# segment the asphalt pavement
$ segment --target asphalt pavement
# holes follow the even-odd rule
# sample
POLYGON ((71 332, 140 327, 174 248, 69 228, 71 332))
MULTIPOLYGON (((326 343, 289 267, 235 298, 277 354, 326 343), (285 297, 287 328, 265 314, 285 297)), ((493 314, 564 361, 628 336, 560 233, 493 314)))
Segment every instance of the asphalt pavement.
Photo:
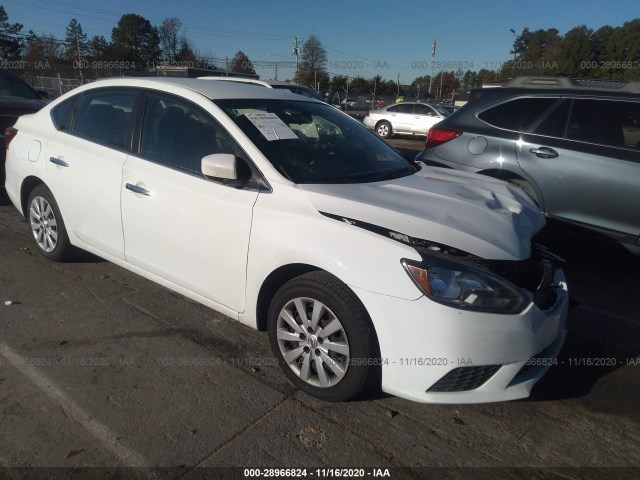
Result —
MULTIPOLYGON (((381 394, 346 403, 323 403, 296 390, 285 378, 271 355, 266 336, 88 253, 72 263, 54 264, 37 255, 26 223, 2 193, 0 203, 0 477, 58 473, 72 477, 89 472, 76 467, 101 467, 90 472, 132 472, 117 467, 136 467, 146 475, 171 478, 224 477, 222 467, 307 469, 308 477, 336 477, 316 468, 366 468, 365 476, 375 475, 373 468, 390 468, 391 478, 557 478, 631 478, 640 476, 640 297, 640 259, 599 238, 553 225, 542 236, 554 250, 567 257, 567 274, 573 302, 569 318, 569 336, 558 363, 536 387, 531 398, 515 402, 475 405, 424 405, 381 394)), ((247 478, 253 471, 230 470, 231 478, 247 478)))

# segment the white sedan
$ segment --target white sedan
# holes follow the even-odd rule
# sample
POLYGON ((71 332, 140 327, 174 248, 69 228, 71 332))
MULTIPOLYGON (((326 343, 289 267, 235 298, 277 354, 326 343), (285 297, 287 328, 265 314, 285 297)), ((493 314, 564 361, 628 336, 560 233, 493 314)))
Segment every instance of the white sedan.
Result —
POLYGON ((382 138, 388 138, 395 134, 401 134, 418 135, 423 136, 427 135, 431 127, 445 118, 451 113, 439 105, 433 104, 410 102, 403 102, 386 106, 380 109, 367 111, 363 120, 364 125, 382 138))
POLYGON ((7 133, 7 193, 17 209, 26 216, 39 252, 53 262, 67 259, 80 247, 257 329, 268 331, 273 351, 286 375, 301 389, 324 400, 347 400, 375 385, 390 393, 421 402, 491 402, 525 397, 555 359, 564 341, 568 300, 567 287, 556 257, 531 243, 531 237, 545 224, 541 213, 521 191, 493 178, 410 163, 352 118, 325 104, 286 92, 235 83, 187 79, 124 79, 101 80, 75 89, 34 114, 22 117, 7 133))

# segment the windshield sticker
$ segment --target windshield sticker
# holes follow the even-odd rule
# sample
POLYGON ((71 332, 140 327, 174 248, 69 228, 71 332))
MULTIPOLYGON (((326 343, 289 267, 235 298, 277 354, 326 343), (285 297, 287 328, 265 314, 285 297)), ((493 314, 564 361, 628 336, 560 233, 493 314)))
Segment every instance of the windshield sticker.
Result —
POLYGON ((292 139, 298 139, 298 136, 274 113, 250 113, 252 114, 244 114, 256 127, 268 141, 292 139))

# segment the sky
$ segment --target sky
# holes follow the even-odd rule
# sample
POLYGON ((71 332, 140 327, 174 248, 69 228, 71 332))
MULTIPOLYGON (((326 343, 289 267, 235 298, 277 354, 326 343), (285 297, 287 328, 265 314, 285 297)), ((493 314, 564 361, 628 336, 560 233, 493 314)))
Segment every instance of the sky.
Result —
POLYGON ((583 24, 594 30, 604 25, 618 26, 640 15, 638 0, 618 0, 613 4, 599 0, 577 0, 527 2, 512 0, 497 0, 444 2, 438 1, 325 0, 319 1, 291 0, 154 0, 146 2, 131 0, 4 0, 10 23, 21 22, 26 33, 30 28, 37 34, 51 34, 63 40, 69 20, 76 17, 89 37, 103 34, 107 40, 122 14, 135 13, 146 18, 154 25, 160 25, 165 18, 177 17, 182 21, 183 29, 199 53, 222 59, 242 50, 251 60, 267 64, 256 69, 261 78, 274 78, 274 63, 285 62, 278 70, 278 80, 292 79, 295 69, 293 65, 292 42, 295 37, 305 40, 315 34, 327 50, 327 70, 333 74, 370 78, 377 75, 407 84, 415 78, 441 69, 458 70, 499 69, 502 63, 510 59, 514 36, 510 29, 520 33, 524 26, 531 30, 557 28, 562 35, 573 27, 583 24), (432 59, 432 44, 437 38, 436 57, 432 59))

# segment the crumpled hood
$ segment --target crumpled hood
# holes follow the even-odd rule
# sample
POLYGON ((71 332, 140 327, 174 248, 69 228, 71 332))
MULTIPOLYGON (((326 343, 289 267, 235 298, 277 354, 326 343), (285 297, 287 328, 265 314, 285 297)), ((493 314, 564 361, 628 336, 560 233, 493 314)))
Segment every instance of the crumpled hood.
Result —
POLYGON ((447 245, 487 259, 510 260, 525 260, 530 254, 530 241, 533 235, 545 225, 544 216, 524 192, 504 182, 484 176, 449 169, 424 167, 418 173, 406 177, 380 182, 360 184, 304 184, 300 185, 311 203, 318 211, 369 223, 410 236, 447 245))

